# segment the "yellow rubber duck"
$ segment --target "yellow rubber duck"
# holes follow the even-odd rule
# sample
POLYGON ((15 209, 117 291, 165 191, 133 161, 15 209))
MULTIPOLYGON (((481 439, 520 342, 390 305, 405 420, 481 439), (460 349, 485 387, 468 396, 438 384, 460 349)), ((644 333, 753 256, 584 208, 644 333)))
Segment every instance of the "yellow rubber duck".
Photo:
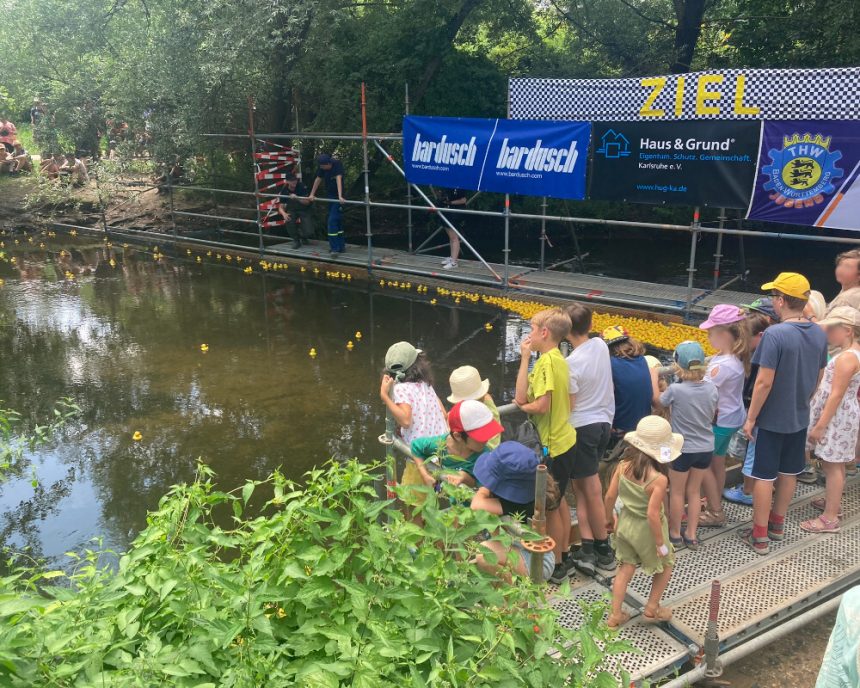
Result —
POLYGON ((222 259, 222 255, 220 253, 215 255, 217 260, 221 260, 222 259))
POLYGON ((193 252, 189 249, 186 249, 186 254, 190 256, 192 253, 193 252))
POLYGON ((143 437, 140 431, 135 431, 132 436, 133 441, 137 442, 141 441, 143 437))
POLYGON ((196 257, 196 262, 198 263, 202 263, 202 258, 199 256, 196 257))
POLYGON ((0 279, 0 287, 1 287, 5 284, 5 280, 1 278, 0 279))
POLYGON ((212 252, 210 249, 206 254, 207 257, 211 257, 212 256, 212 252))
POLYGON ((111 258, 109 261, 109 265, 113 268, 117 267, 116 266, 116 262, 115 259, 111 258))
POLYGON ((253 273, 253 269, 251 266, 247 266, 244 270, 244 273, 249 275, 253 273))
POLYGON ((306 268, 305 266, 301 266, 300 271, 304 273, 305 271, 306 273, 306 268))
POLYGON ((354 348, 354 345, 352 341, 348 341, 346 345, 347 350, 351 350, 350 351, 354 348))
POLYGON ((492 331, 493 329, 493 325, 489 322, 485 324, 484 329, 488 332, 492 331))
POLYGON ((363 335, 362 335, 361 331, 356 331, 354 337, 357 340, 361 340, 363 335))
POLYGON ((312 358, 314 358, 317 356, 317 352, 315 348, 311 348, 309 352, 309 356, 312 358))
POLYGON ((232 261, 232 256, 229 254, 228 253, 225 257, 227 261, 232 261))
POLYGON ((39 248, 41 249, 45 249, 46 245, 42 242, 39 244, 39 248))
POLYGON ((437 299, 434 298, 430 300, 430 304, 432 305, 436 305, 437 303, 437 299))
POLYGON ((200 348, 201 352, 205 353, 208 352, 209 348, 208 344, 204 343, 203 342, 200 346, 200 348))

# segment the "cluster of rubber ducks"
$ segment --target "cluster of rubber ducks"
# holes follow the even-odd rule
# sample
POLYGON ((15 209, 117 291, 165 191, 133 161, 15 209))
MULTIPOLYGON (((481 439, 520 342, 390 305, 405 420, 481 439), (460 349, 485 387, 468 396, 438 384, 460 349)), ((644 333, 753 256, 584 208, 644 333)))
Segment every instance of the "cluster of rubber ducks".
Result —
POLYGON ((324 276, 328 279, 333 280, 352 281, 352 276, 350 273, 337 271, 326 271, 324 276))
MULTIPOLYGON (((345 347, 348 351, 352 351, 356 347, 356 342, 360 342, 363 336, 361 331, 356 331, 354 335, 354 341, 350 340, 346 343, 345 347)), ((316 349, 312 347, 308 353, 309 357, 314 358, 318 357, 318 353, 316 349)))

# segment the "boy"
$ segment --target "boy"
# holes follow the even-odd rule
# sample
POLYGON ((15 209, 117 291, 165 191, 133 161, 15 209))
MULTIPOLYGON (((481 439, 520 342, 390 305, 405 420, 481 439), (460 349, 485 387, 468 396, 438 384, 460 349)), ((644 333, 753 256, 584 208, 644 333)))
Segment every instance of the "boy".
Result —
POLYGON ((567 338, 574 350, 566 360, 569 372, 569 396, 571 408, 570 422, 576 433, 572 465, 573 490, 576 497, 578 521, 582 542, 581 548, 572 555, 573 566, 587 574, 594 575, 596 567, 613 571, 615 567, 615 556, 610 546, 607 534, 601 482, 598 473, 599 463, 606 451, 609 442, 612 422, 615 412, 615 404, 610 357, 608 346, 601 338, 589 338, 592 325, 592 310, 583 305, 573 304, 564 308, 571 321, 571 331, 567 338))
MULTIPOLYGON (((569 316, 558 307, 538 312, 530 321, 531 332, 521 344, 521 361, 517 376, 515 401, 521 410, 531 416, 543 446, 545 459, 563 497, 571 475, 576 432, 569 422, 570 410, 568 367, 557 346, 570 333, 571 323, 569 316), (531 351, 541 354, 530 373, 528 369, 531 351)), ((568 574, 573 564, 563 559, 563 554, 568 555, 571 522, 569 509, 564 503, 562 507, 548 515, 548 533, 555 541, 555 566, 550 581, 560 583, 568 574)))
POLYGON ((756 442, 752 471, 753 485, 753 528, 738 532, 744 542, 758 554, 765 555, 770 551, 769 540, 782 541, 784 537, 784 519, 790 502, 794 495, 798 475, 804 470, 806 439, 809 418, 810 400, 822 377, 827 361, 827 341, 825 333, 817 324, 809 322, 802 314, 811 290, 808 280, 798 273, 782 273, 773 281, 762 286, 762 290, 772 290, 773 305, 781 323, 766 329, 751 361, 759 366, 746 422, 742 430, 748 439, 756 442))
POLYGON ((331 257, 335 257, 346 250, 342 225, 342 214, 345 201, 343 193, 343 183, 344 169, 342 163, 328 154, 324 153, 318 156, 317 161, 319 166, 308 199, 313 202, 319 187, 324 181, 327 197, 338 202, 328 202, 327 229, 331 257))

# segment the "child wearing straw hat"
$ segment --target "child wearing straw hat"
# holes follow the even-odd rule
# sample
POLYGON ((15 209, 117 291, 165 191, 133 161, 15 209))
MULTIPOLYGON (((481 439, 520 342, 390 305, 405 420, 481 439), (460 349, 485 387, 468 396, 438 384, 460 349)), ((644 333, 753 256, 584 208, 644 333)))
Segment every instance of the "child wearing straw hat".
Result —
MULTIPOLYGON (((468 400, 475 400, 484 404, 489 410, 496 421, 500 423, 500 414, 489 391, 490 384, 488 379, 482 379, 480 373, 475 367, 467 365, 456 368, 449 376, 449 382, 452 393, 446 398, 450 403, 455 404, 468 400)), ((500 435, 487 442, 487 449, 492 450, 499 446, 501 439, 500 435)))
POLYGON ((672 611, 659 605, 670 579, 674 562, 674 551, 669 539, 667 520, 663 506, 668 486, 667 469, 669 464, 680 456, 684 440, 683 436, 672 432, 669 422, 657 416, 647 416, 638 423, 635 431, 627 433, 624 438, 629 446, 613 477, 605 498, 605 507, 608 532, 615 531, 613 541, 619 566, 613 583, 612 608, 607 624, 611 628, 617 628, 629 620, 630 616, 624 612, 622 606, 629 584, 639 564, 645 573, 652 576, 652 586, 642 617, 647 624, 669 621, 672 616, 672 611), (623 506, 615 524, 615 503, 620 496, 623 506))

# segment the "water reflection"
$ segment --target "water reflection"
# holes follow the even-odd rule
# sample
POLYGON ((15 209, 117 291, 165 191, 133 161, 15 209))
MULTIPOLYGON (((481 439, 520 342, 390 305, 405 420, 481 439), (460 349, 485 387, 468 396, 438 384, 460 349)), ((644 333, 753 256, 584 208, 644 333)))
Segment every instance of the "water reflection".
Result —
POLYGON ((71 396, 85 412, 57 444, 32 456, 40 484, 34 488, 29 473, 0 484, 0 543, 32 547, 35 553, 52 558, 84 545, 94 535, 104 535, 107 546, 122 549, 145 522, 145 516, 171 484, 192 479, 198 456, 212 465, 225 486, 235 486, 247 478, 261 478, 278 466, 294 478, 330 457, 380 458, 377 438, 385 425, 377 385, 385 351, 394 340, 409 339, 431 354, 440 394, 447 394, 447 374, 457 365, 474 364, 490 379, 497 399, 512 397, 521 321, 474 305, 431 305, 427 297, 360 284, 329 282, 310 273, 245 275, 240 266, 175 259, 155 261, 151 253, 80 240, 41 251, 12 251, 16 264, 0 263, 0 274, 7 282, 0 292, 0 400, 32 419, 44 418, 57 398, 71 396), (345 346, 358 330, 364 335, 351 352, 345 346), (143 435, 141 443, 131 440, 135 430, 143 435), (312 346, 320 354, 313 360, 307 354, 312 346))

